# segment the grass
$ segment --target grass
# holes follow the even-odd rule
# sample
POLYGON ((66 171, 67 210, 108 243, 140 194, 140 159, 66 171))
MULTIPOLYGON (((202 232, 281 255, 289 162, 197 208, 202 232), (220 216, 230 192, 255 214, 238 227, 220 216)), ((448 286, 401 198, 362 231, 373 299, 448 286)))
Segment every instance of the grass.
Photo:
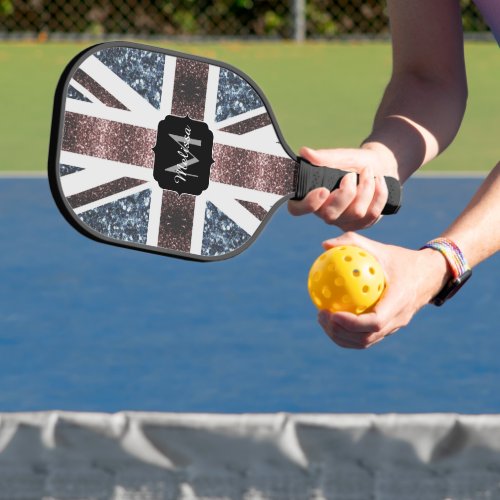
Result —
MULTIPOLYGON (((371 121, 391 70, 390 44, 381 42, 363 43, 309 43, 302 45, 290 43, 227 43, 168 44, 170 48, 226 61, 241 69, 260 85, 272 105, 285 138, 295 151, 302 145, 314 147, 355 147, 369 133, 371 121)), ((53 94, 60 74, 69 60, 89 44, 81 43, 6 43, 0 44, 0 171, 43 171, 46 167, 53 94)), ((452 146, 438 158, 425 167, 426 170, 489 170, 498 160, 497 136, 500 125, 496 82, 500 81, 500 65, 498 61, 498 49, 494 43, 471 43, 466 44, 466 55, 469 79, 469 100, 467 112, 460 132, 452 146)))

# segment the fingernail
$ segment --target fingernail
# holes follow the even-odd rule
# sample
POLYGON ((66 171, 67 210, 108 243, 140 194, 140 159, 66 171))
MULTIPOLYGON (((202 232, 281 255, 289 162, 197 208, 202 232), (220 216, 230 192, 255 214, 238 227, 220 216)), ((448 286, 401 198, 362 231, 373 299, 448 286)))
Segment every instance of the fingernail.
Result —
POLYGON ((326 200, 328 197, 330 193, 327 189, 322 189, 319 194, 320 201, 321 200, 326 200))

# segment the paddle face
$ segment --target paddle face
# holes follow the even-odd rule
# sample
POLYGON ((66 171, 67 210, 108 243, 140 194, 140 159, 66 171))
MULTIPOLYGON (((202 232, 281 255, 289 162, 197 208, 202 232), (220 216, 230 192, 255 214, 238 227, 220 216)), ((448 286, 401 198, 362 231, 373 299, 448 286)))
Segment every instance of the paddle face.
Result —
POLYGON ((166 50, 127 42, 100 44, 85 51, 72 61, 61 78, 56 94, 49 162, 49 178, 53 195, 62 213, 79 231, 96 240, 132 248, 199 260, 218 260, 238 254, 252 242, 278 205, 293 195, 297 166, 295 157, 282 138, 268 103, 259 88, 241 72, 224 64, 166 50))

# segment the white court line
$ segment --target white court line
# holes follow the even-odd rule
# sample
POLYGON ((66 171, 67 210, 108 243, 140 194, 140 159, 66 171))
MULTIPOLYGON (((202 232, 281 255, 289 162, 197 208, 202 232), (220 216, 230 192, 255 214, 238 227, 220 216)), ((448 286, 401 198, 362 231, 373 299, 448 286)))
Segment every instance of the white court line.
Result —
MULTIPOLYGON (((418 172, 413 175, 412 178, 423 178, 446 179, 455 178, 459 179, 466 178, 484 178, 488 175, 489 171, 451 171, 447 172, 429 171, 424 172, 418 172)), ((42 178, 47 177, 46 171, 0 171, 0 178, 42 178)))
POLYGON ((489 171, 451 171, 447 172, 435 171, 425 171, 421 172, 417 172, 411 177, 416 178, 424 178, 422 179, 430 178, 437 179, 450 179, 457 178, 455 179, 476 178, 484 178, 488 175, 489 171))
POLYGON ((9 179, 10 178, 14 179, 23 178, 47 178, 47 171, 4 171, 0 173, 0 178, 5 178, 9 179))

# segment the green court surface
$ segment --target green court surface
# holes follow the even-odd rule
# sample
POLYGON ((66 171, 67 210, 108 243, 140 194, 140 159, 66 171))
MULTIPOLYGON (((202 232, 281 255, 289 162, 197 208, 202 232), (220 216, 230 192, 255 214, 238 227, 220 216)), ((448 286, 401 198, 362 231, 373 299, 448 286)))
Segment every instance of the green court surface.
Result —
MULTIPOLYGON (((230 42, 185 44, 152 42, 154 44, 225 61, 241 69, 258 83, 270 101, 286 140, 296 152, 301 145, 316 147, 356 147, 370 131, 372 118, 391 71, 391 44, 384 42, 366 42, 308 43, 301 45, 288 42, 230 42)), ((46 167, 53 94, 60 74, 72 57, 92 43, 0 43, 0 171, 43 171, 46 167)), ((466 53, 469 83, 469 100, 467 112, 460 132, 452 146, 436 160, 425 166, 426 170, 474 171, 488 170, 498 161, 499 99, 497 86, 500 79, 500 61, 496 44, 484 42, 467 42, 466 53)))

